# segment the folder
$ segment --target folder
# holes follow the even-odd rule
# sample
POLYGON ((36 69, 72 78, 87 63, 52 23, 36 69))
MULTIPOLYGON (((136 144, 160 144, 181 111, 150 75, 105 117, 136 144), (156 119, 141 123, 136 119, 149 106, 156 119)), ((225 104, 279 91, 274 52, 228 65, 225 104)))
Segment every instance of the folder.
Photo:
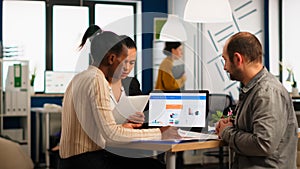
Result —
POLYGON ((11 101, 12 95, 12 91, 6 90, 5 95, 5 109, 4 113, 7 114, 12 114, 12 104, 11 106, 12 100, 11 101))
POLYGON ((11 100, 11 111, 12 109, 11 114, 17 114, 18 106, 17 107, 18 103, 18 99, 16 99, 20 96, 18 96, 19 92, 14 90, 15 91, 10 92, 12 93, 11 97, 12 95, 11 100))
POLYGON ((7 114, 22 115, 26 115, 29 108, 28 101, 29 98, 30 100, 29 93, 29 89, 28 91, 29 85, 29 67, 28 65, 24 65, 17 63, 19 64, 15 64, 8 66, 8 70, 6 79, 5 92, 5 113, 7 114))
POLYGON ((22 65, 21 74, 21 89, 28 89, 29 87, 29 66, 27 65, 22 65))
POLYGON ((5 84, 5 113, 8 114, 12 114, 12 101, 13 101, 12 99, 13 95, 12 97, 12 92, 14 88, 14 67, 12 66, 8 66, 8 68, 5 84))
POLYGON ((28 105, 27 106, 28 99, 28 95, 27 91, 21 91, 17 92, 18 94, 17 93, 18 97, 16 98, 17 106, 17 114, 24 115, 28 114, 27 113, 27 109, 28 105))
POLYGON ((12 90, 14 89, 14 67, 12 66, 8 66, 8 68, 5 84, 5 91, 12 90))
POLYGON ((22 73, 22 65, 20 64, 14 64, 14 87, 21 87, 22 83, 21 85, 22 81, 21 83, 22 79, 21 81, 22 73))

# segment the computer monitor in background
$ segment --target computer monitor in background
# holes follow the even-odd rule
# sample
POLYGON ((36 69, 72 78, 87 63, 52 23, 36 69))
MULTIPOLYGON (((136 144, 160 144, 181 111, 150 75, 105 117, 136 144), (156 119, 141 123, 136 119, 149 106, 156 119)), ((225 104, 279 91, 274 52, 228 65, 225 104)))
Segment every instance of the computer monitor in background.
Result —
POLYGON ((43 91, 47 94, 63 94, 65 91, 69 83, 72 79, 76 73, 74 72, 70 72, 52 71, 45 71, 45 91, 43 91))

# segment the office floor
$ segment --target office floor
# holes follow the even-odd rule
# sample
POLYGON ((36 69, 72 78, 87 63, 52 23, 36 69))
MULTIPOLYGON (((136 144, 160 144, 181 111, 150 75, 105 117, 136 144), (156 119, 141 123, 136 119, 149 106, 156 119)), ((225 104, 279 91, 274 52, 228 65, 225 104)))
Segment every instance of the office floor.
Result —
MULTIPOLYGON (((204 166, 200 165, 187 165, 189 166, 185 166, 184 169, 219 169, 219 167, 215 165, 204 166)), ((44 167, 36 167, 33 169, 48 169, 50 168, 44 167)), ((55 169, 54 167, 53 169, 55 169)))
MULTIPOLYGON (((197 165, 186 165, 185 164, 184 169, 219 169, 219 166, 216 164, 215 164, 199 165, 201 164, 197 165)), ((227 166, 222 169, 228 169, 228 166, 227 166)))
MULTIPOLYGON (((183 169, 219 169, 219 166, 215 164, 206 165, 202 165, 199 164, 195 165, 185 165, 183 169)), ((50 169, 48 168, 43 166, 37 166, 33 169, 50 169)), ((228 169, 228 167, 223 168, 226 169, 228 169)), ((56 169, 54 168, 49 168, 51 169, 56 169)))
MULTIPOLYGON (((202 164, 204 165, 198 164, 195 164, 191 165, 183 165, 185 166, 181 169, 220 169, 218 165, 219 164, 202 164)), ((57 163, 55 162, 58 155, 58 153, 51 153, 50 156, 50 162, 51 166, 55 166, 53 167, 48 168, 44 165, 46 164, 36 164, 34 169, 56 169, 57 163)), ((223 169, 228 169, 228 167, 226 164, 223 169)))

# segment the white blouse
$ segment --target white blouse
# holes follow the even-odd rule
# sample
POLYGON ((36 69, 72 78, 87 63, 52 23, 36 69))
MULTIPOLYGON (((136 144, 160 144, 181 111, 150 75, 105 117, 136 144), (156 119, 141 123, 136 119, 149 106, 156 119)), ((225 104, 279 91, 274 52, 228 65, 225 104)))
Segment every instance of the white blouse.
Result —
MULTIPOLYGON (((110 92, 110 99, 111 109, 114 117, 117 124, 122 124, 126 122, 127 121, 126 117, 123 116, 121 112, 120 112, 116 109, 115 108, 118 103, 118 102, 114 95, 112 91, 112 88, 111 87, 109 88, 110 92)), ((127 99, 123 97, 127 97, 124 89, 122 85, 121 90, 121 95, 119 100, 123 99, 127 99)))

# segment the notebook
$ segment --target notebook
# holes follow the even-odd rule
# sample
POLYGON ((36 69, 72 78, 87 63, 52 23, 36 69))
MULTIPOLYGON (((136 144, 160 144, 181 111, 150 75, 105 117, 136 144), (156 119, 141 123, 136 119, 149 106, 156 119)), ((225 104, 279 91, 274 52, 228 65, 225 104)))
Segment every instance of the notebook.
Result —
POLYGON ((181 64, 173 66, 172 71, 172 73, 175 79, 177 79, 182 78, 180 77, 184 74, 185 70, 184 64, 181 64))
POLYGON ((208 125, 206 119, 208 112, 209 96, 209 92, 206 90, 194 90, 172 91, 165 91, 155 90, 150 93, 149 100, 149 111, 148 122, 150 127, 175 126, 187 130, 192 129, 200 131, 208 125))

